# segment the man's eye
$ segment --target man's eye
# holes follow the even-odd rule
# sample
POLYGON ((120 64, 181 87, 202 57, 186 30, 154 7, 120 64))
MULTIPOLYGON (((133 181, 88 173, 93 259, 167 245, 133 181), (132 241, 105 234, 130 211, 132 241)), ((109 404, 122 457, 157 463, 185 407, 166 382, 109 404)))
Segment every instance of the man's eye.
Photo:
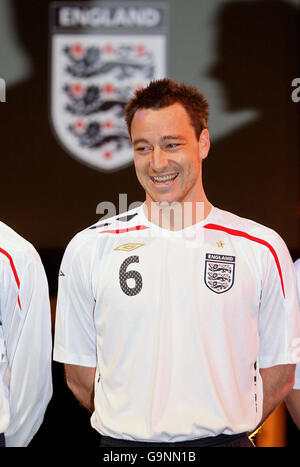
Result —
POLYGON ((166 148, 175 149, 181 145, 178 143, 170 143, 166 146, 168 147, 166 148))
POLYGON ((141 152, 146 152, 150 150, 152 148, 145 146, 141 147, 137 147, 136 150, 136 151, 141 152))

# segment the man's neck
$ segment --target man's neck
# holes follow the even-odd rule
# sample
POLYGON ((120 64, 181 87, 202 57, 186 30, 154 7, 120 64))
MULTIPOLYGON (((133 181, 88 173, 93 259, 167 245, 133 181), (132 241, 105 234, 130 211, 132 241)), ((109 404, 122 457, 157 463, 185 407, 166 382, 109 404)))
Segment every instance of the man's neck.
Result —
POLYGON ((205 196, 201 201, 183 202, 174 202, 170 203, 166 202, 159 203, 146 198, 146 200, 143 206, 143 210, 146 217, 150 222, 162 228, 173 231, 182 230, 203 221, 207 217, 213 207, 209 202, 205 196))

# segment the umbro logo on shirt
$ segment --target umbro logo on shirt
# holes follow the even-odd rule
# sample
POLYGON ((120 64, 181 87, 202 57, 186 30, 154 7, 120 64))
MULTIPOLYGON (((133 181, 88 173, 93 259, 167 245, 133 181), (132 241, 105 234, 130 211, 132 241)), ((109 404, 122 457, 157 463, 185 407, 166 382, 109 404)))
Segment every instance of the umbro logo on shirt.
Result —
POLYGON ((140 247, 146 245, 142 243, 127 243, 125 244, 120 245, 113 250, 121 251, 124 251, 129 252, 134 250, 140 247))

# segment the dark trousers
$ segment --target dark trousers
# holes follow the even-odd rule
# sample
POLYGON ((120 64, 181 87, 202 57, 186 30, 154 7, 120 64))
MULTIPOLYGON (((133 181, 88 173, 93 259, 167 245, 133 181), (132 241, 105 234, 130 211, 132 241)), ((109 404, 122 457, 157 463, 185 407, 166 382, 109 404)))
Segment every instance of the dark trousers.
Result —
POLYGON ((5 438, 4 433, 0 433, 0 448, 3 447, 5 447, 5 438))
POLYGON ((224 435, 222 434, 215 437, 204 438, 181 442, 165 442, 161 443, 155 442, 133 441, 113 438, 106 436, 101 436, 100 447, 106 448, 107 447, 111 448, 116 447, 133 448, 137 447, 156 448, 180 448, 187 447, 191 448, 196 447, 255 447, 252 442, 245 433, 234 435, 224 435))

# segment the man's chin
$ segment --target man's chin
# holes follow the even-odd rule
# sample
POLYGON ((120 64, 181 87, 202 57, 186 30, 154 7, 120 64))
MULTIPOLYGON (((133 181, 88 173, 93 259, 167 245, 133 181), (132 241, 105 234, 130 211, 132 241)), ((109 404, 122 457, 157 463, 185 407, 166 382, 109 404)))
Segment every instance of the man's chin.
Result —
POLYGON ((175 203, 180 202, 179 197, 169 195, 169 196, 152 196, 150 202, 152 202, 156 204, 171 204, 175 203))

